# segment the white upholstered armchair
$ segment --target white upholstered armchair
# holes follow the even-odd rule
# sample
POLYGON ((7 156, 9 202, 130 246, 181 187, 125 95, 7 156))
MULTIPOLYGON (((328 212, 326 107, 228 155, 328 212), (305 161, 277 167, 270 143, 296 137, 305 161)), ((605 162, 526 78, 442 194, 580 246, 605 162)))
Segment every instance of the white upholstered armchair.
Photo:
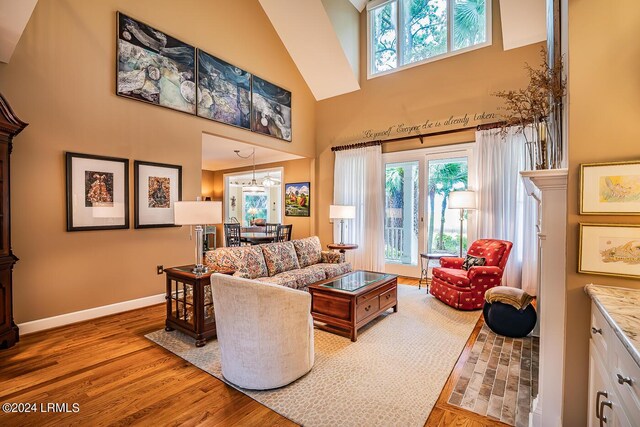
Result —
POLYGON ((226 380, 242 388, 260 390, 276 388, 289 384, 310 371, 314 363, 314 343, 313 320, 310 314, 311 297, 309 293, 278 285, 274 285, 221 274, 213 274, 211 280, 216 322, 217 336, 220 348, 222 373, 226 380))

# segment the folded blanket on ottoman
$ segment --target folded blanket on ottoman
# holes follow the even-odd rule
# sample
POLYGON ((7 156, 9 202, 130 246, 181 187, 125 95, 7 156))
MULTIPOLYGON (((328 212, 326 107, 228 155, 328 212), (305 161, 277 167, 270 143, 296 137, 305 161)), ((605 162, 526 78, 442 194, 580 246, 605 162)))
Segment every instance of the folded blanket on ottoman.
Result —
POLYGON ((485 296, 485 301, 490 304, 497 302, 510 305, 519 310, 523 310, 530 304, 533 299, 533 297, 520 289, 503 286, 497 286, 486 291, 485 296))

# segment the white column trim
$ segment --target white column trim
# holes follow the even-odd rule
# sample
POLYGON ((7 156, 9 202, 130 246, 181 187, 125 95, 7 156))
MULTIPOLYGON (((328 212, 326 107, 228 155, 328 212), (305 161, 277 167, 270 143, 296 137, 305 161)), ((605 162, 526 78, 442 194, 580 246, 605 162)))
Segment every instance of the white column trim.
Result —
POLYGON ((538 312, 540 323, 540 342, 539 393, 533 404, 533 410, 530 417, 530 425, 535 427, 562 426, 564 378, 566 319, 566 237, 567 186, 568 174, 567 169, 530 171, 521 172, 523 178, 532 182, 541 191, 541 228, 538 235, 540 248, 540 270, 538 302, 538 312))

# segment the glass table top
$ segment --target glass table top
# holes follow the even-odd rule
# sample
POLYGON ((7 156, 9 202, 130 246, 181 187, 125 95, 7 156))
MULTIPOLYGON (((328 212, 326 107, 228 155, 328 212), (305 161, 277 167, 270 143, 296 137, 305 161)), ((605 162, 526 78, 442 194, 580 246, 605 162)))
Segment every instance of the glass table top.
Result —
POLYGON ((345 291, 354 292, 370 284, 384 280, 394 276, 390 274, 363 271, 357 271, 322 285, 320 286, 345 291))

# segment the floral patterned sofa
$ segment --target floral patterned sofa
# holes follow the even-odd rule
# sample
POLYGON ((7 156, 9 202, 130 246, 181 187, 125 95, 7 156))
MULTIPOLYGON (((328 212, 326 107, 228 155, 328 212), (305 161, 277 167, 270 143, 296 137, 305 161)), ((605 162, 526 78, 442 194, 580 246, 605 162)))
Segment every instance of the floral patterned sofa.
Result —
POLYGON ((255 246, 225 247, 206 252, 205 261, 207 266, 216 271, 234 271, 233 276, 304 290, 311 284, 352 271, 351 264, 344 262, 344 254, 330 251, 323 251, 318 236, 285 242, 265 244, 255 246))

